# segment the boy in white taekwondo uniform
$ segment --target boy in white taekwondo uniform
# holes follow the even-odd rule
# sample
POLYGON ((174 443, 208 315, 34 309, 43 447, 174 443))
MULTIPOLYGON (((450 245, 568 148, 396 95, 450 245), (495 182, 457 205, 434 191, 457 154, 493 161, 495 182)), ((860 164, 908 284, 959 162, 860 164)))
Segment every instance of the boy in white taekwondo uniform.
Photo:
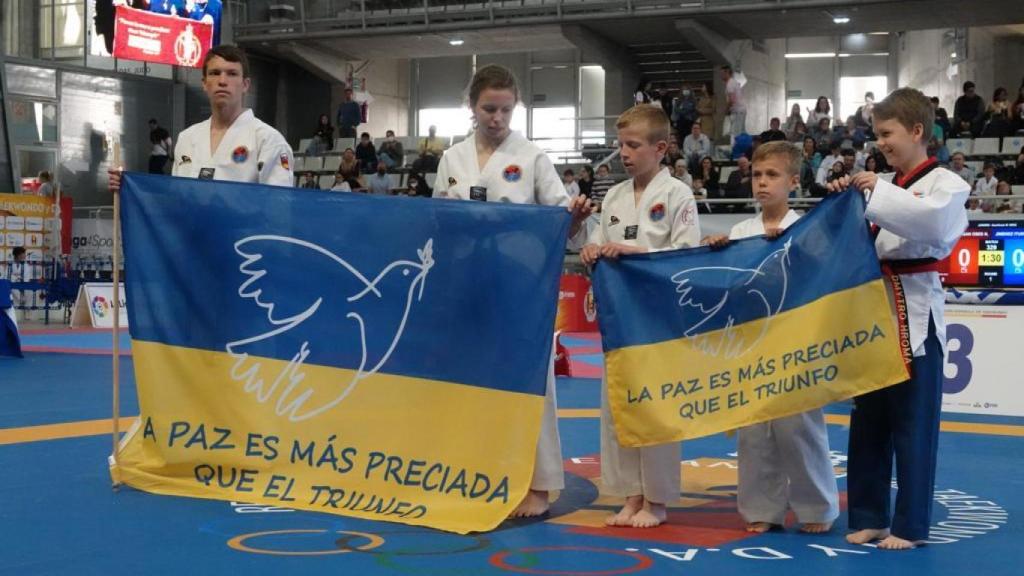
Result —
MULTIPOLYGON (((469 86, 469 102, 474 118, 475 130, 473 134, 444 153, 440 162, 433 194, 436 197, 495 202, 565 206, 573 215, 570 238, 577 236, 590 212, 589 202, 583 195, 570 199, 558 174, 547 155, 536 146, 509 128, 511 115, 520 96, 514 75, 503 66, 489 65, 478 70, 469 86)), ((511 517, 529 517, 542 515, 549 509, 549 492, 564 489, 564 471, 558 430, 553 348, 548 370, 544 413, 536 457, 534 474, 528 494, 513 512, 511 517)))
POLYGON ((928 539, 935 476, 945 345, 944 294, 937 272, 938 262, 949 254, 968 224, 964 205, 971 187, 953 172, 937 166, 937 160, 926 155, 935 115, 928 99, 916 89, 899 88, 873 108, 873 124, 879 147, 889 164, 897 169, 896 175, 864 172, 837 180, 829 186, 836 192, 851 184, 868 196, 866 215, 877 235, 875 245, 898 310, 906 308, 909 326, 901 326, 900 344, 912 355, 909 381, 857 397, 851 417, 848 478, 849 543, 862 544, 877 540, 881 549, 910 549, 928 539), (890 486, 894 453, 896 462, 897 491, 894 514, 890 517, 890 486))
MULTIPOLYGON (((698 246, 700 238, 696 201, 690 188, 670 174, 669 169, 660 165, 667 148, 669 121, 661 108, 639 104, 619 116, 617 125, 622 161, 631 178, 610 189, 602 205, 601 220, 581 252, 581 261, 590 266, 600 258, 617 258, 621 255, 698 246)), ((607 381, 603 381, 601 403, 601 472, 603 488, 610 494, 625 497, 625 505, 619 512, 606 518, 606 525, 652 528, 666 521, 668 504, 677 500, 680 492, 680 450, 678 442, 642 448, 623 447, 619 444, 608 402, 607 381)))
MULTIPOLYGON (((739 480, 737 500, 738 510, 746 521, 748 531, 760 533, 783 526, 787 510, 792 507, 803 532, 818 533, 829 531, 839 513, 838 490, 830 456, 827 428, 822 409, 814 410, 742 428, 738 431, 739 480)), ((728 236, 712 236, 704 241, 714 247, 722 247, 732 240, 762 235, 773 239, 799 219, 799 215, 787 206, 790 192, 800 185, 802 152, 789 142, 771 142, 756 148, 753 158, 753 178, 754 194, 762 208, 761 214, 735 225, 728 236)))
MULTIPOLYGON (((255 118, 251 110, 244 107, 244 98, 250 87, 249 64, 243 50, 231 45, 219 45, 210 50, 203 62, 203 88, 210 100, 212 111, 211 118, 189 127, 179 135, 172 159, 174 176, 287 186, 294 186, 292 151, 282 135, 272 127, 255 118)), ((116 191, 120 183, 120 171, 110 171, 110 190, 116 191)))

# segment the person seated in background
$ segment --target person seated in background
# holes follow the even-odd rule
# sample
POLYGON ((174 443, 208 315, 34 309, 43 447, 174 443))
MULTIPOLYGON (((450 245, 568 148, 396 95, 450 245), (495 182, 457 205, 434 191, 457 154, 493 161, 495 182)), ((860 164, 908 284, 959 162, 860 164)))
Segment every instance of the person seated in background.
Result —
POLYGON ((417 151, 419 156, 412 166, 414 170, 421 173, 432 172, 436 172, 440 159, 444 152, 445 148, 444 141, 436 135, 437 130, 436 126, 430 126, 428 130, 428 136, 420 140, 417 151))
POLYGON ((408 177, 406 188, 406 195, 411 196, 432 197, 432 189, 427 185, 426 180, 422 174, 415 172, 411 172, 408 177))
MULTIPOLYGON (((731 173, 725 186, 725 197, 740 199, 753 198, 751 168, 751 161, 745 156, 737 159, 737 169, 731 173)), ((751 205, 739 204, 729 204, 726 211, 732 213, 753 212, 755 208, 751 205)))
POLYGON ((765 143, 773 141, 786 141, 787 139, 786 133, 780 129, 781 123, 780 119, 776 117, 770 118, 770 125, 769 129, 761 133, 760 138, 761 143, 765 143))
POLYGON ((973 188, 976 179, 976 175, 973 169, 965 164, 965 155, 961 152, 956 152, 951 156, 949 169, 959 176, 973 188))
POLYGON ((317 182, 317 178, 314 172, 306 172, 303 176, 302 180, 299 187, 305 189, 318 189, 319 187, 317 182))
MULTIPOLYGON (((995 201, 995 212, 1000 213, 1020 213, 1023 205, 1022 200, 1015 200, 1006 199, 995 201)), ((996 186, 995 194, 998 196, 1008 196, 1012 195, 1012 191, 1010 183, 1005 180, 999 180, 996 186)))
POLYGON ((315 129, 313 140, 304 152, 311 155, 319 155, 333 150, 334 144, 334 128, 330 123, 328 114, 322 114, 319 118, 316 130, 315 129))
POLYGON ((868 91, 865 95, 865 103, 857 109, 852 117, 854 125, 862 129, 865 133, 870 130, 872 123, 872 114, 875 98, 873 92, 868 91))
POLYGON ((342 159, 336 172, 349 186, 351 190, 356 190, 362 187, 359 181, 361 173, 359 163, 352 148, 348 148, 343 152, 342 159))
POLYGON ((703 182, 699 177, 692 180, 692 188, 695 199, 698 200, 698 213, 703 214, 708 214, 712 213, 711 207, 709 203, 700 201, 708 198, 708 191, 703 182))
POLYGON ((830 126, 831 120, 826 117, 820 119, 817 124, 813 125, 811 129, 810 135, 815 141, 817 150, 822 151, 828 151, 832 142, 832 132, 830 126))
POLYGON ((958 137, 972 137, 980 133, 980 123, 985 111, 984 100, 976 94, 976 88, 974 82, 968 81, 963 84, 963 94, 957 98, 954 108, 953 129, 950 133, 958 137))
POLYGON ((591 198, 596 205, 598 211, 609 189, 614 186, 616 182, 610 173, 610 166, 607 164, 603 164, 598 167, 596 177, 591 188, 591 198))
POLYGON ((376 151, 374 147, 369 133, 363 132, 360 137, 360 142, 357 144, 355 152, 360 168, 363 173, 370 173, 376 171, 378 161, 376 151))
POLYGON ((995 90, 992 101, 986 110, 983 120, 983 125, 980 135, 983 137, 1002 137, 1011 135, 1011 120, 1008 97, 1008 92, 1005 88, 1000 87, 995 90))
POLYGON ((947 137, 949 137, 952 132, 952 128, 948 114, 945 108, 940 107, 940 98, 932 96, 930 99, 935 116, 935 126, 936 132, 942 132, 939 135, 940 139, 944 142, 947 137))
POLYGON ((378 161, 384 164, 388 170, 403 166, 404 161, 404 150, 402 142, 397 140, 393 130, 387 130, 385 141, 381 143, 377 153, 378 161))
POLYGON ((865 160, 865 165, 863 171, 868 172, 875 173, 879 173, 877 162, 876 158, 872 155, 868 155, 865 160))
POLYGON ((1016 184, 1024 184, 1024 148, 1023 146, 1018 155, 1013 171, 1013 182, 1016 184))
POLYGON ((379 195, 389 195, 391 192, 391 178, 388 176, 386 166, 382 163, 378 163, 374 174, 367 179, 367 189, 370 194, 379 195))
POLYGON ((948 150, 944 144, 937 138, 933 134, 929 139, 927 147, 927 153, 929 157, 935 157, 940 165, 947 165, 950 161, 950 155, 948 150))
POLYGON ((830 142, 829 146, 830 154, 821 159, 815 181, 820 186, 826 186, 829 172, 834 164, 842 161, 842 156, 840 153, 841 146, 839 141, 830 142))
POLYGON ((709 197, 720 197, 720 172, 714 165, 711 156, 704 156, 701 160, 697 171, 695 175, 695 180, 699 179, 706 190, 709 197))
POLYGON ((576 182, 579 189, 579 193, 588 198, 592 197, 592 187, 595 177, 593 168, 589 165, 582 165, 576 182))
POLYGON ((563 171, 562 178, 563 184, 567 193, 570 197, 574 197, 580 194, 580 188, 575 178, 575 174, 571 168, 568 168, 563 171))
POLYGON ((678 158, 672 166, 672 176, 681 181, 692 188, 693 182, 692 176, 688 173, 687 162, 682 158, 678 158))
POLYGON ((797 122, 794 128, 789 135, 789 141, 795 143, 802 143, 804 139, 808 137, 808 130, 806 125, 802 120, 797 122))
POLYGON ((791 139, 796 130, 797 124, 803 124, 806 131, 806 124, 802 116, 800 105, 799 103, 794 103, 791 108, 791 112, 783 128, 784 131, 791 139))
POLYGON ((685 159, 677 143, 669 142, 668 145, 667 150, 662 160, 662 164, 670 167, 674 166, 676 160, 685 159))
POLYGON ((351 192, 352 188, 349 183, 340 173, 336 173, 334 181, 330 190, 333 192, 351 192))
POLYGON ((856 164, 856 152, 851 148, 844 148, 841 152, 842 162, 845 174, 849 176, 853 176, 864 170, 856 164))
POLYGON ((980 214, 985 213, 981 206, 981 202, 978 198, 974 197, 970 197, 967 201, 965 206, 966 210, 969 215, 980 214))
MULTIPOLYGON (((974 190, 974 195, 982 196, 995 194, 998 181, 995 175, 995 164, 986 161, 983 168, 983 177, 976 180, 974 190)), ((983 203, 984 205, 991 201, 983 203)))
POLYGON ((712 155, 713 151, 713 147, 711 142, 707 135, 703 134, 702 122, 698 121, 691 125, 690 132, 684 139, 682 149, 683 158, 687 161, 690 171, 696 171, 699 163, 703 157, 712 155))

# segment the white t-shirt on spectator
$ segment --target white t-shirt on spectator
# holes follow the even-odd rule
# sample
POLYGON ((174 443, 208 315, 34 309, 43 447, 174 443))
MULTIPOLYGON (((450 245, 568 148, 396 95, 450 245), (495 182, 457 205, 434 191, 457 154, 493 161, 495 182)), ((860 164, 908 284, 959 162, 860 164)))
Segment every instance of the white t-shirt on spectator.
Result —
POLYGON ((732 103, 731 113, 746 112, 744 99, 743 98, 742 87, 734 76, 728 82, 726 88, 727 95, 732 103))

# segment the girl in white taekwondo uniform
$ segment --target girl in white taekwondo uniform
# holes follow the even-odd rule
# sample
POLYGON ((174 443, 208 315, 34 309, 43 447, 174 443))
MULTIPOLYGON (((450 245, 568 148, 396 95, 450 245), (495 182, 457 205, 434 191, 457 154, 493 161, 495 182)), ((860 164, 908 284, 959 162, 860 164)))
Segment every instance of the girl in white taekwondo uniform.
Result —
MULTIPOLYGON (((172 172, 174 176, 287 186, 294 186, 292 151, 283 136, 273 128, 256 118, 251 110, 244 107, 244 98, 251 85, 248 59, 242 50, 232 45, 219 45, 208 51, 203 64, 203 88, 209 98, 212 110, 211 118, 189 127, 179 135, 174 151, 172 172)), ((120 170, 110 172, 110 189, 115 192, 120 186, 120 170)))
MULTIPOLYGON (((738 432, 738 474, 737 508, 747 522, 746 531, 760 533, 783 526, 788 509, 792 507, 803 532, 820 533, 828 531, 839 514, 838 491, 831 460, 827 428, 822 409, 816 409, 794 415, 740 428, 738 432)), ((736 224, 727 236, 710 236, 704 241, 713 247, 723 247, 733 240, 763 235, 773 239, 798 220, 799 215, 787 206, 789 195, 799 184, 802 152, 789 142, 769 142, 758 147, 753 156, 753 175, 754 193, 762 208, 761 214, 736 224)))
MULTIPOLYGON (((616 123, 622 162, 632 178, 609 189, 602 205, 600 224, 592 231, 587 244, 581 252, 581 259, 585 265, 592 265, 600 258, 616 258, 622 254, 641 253, 698 246, 701 238, 696 203, 691 189, 660 164, 666 152, 670 128, 668 118, 659 106, 637 105, 621 115, 616 123)), ((640 448, 623 447, 619 444, 608 403, 607 381, 603 378, 601 404, 601 474, 603 486, 609 494, 626 498, 623 509, 605 519, 607 525, 650 528, 667 521, 667 506, 676 501, 680 492, 680 447, 676 442, 640 448)))
MULTIPOLYGON (((558 174, 547 155, 521 135, 509 129, 511 115, 519 98, 518 84, 511 71, 501 66, 489 65, 478 70, 470 83, 468 94, 475 127, 474 133, 445 152, 440 161, 434 191, 434 197, 484 201, 566 206, 573 215, 570 238, 576 236, 590 212, 589 201, 583 196, 570 199, 558 174)), ((510 516, 524 517, 541 515, 547 511, 549 491, 564 489, 564 474, 558 430, 553 355, 548 374, 545 407, 531 490, 510 516)))

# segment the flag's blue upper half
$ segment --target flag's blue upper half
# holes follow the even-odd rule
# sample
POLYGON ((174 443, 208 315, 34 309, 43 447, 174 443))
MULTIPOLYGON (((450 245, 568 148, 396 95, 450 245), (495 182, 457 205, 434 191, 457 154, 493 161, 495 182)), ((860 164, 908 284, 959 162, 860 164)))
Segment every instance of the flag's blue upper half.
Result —
POLYGON ((880 268, 870 231, 864 219, 864 200, 859 192, 852 191, 828 197, 775 240, 760 237, 734 241, 723 251, 706 247, 625 257, 617 262, 601 261, 595 271, 595 294, 605 351, 636 345, 656 343, 724 329, 800 307, 831 293, 855 287, 880 278, 880 268), (850 248, 840 256, 828 247, 836 245, 850 248), (675 288, 666 290, 668 282, 675 288))
POLYGON ((126 257, 126 286, 133 339, 290 361, 300 355, 306 364, 390 373, 543 395, 569 216, 565 209, 335 193, 126 173, 124 180, 122 217, 126 257))

